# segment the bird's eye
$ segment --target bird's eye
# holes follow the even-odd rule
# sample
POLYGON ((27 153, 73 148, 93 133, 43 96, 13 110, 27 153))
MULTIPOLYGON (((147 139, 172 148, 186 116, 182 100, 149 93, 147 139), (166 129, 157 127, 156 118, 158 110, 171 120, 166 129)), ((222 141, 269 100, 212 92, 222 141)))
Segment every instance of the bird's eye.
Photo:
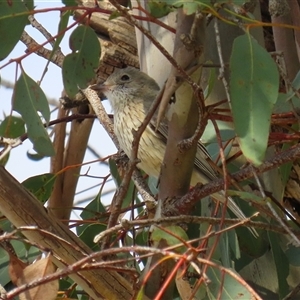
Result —
POLYGON ((130 80, 130 77, 129 76, 125 74, 125 76, 124 74, 121 78, 122 81, 126 81, 130 80))

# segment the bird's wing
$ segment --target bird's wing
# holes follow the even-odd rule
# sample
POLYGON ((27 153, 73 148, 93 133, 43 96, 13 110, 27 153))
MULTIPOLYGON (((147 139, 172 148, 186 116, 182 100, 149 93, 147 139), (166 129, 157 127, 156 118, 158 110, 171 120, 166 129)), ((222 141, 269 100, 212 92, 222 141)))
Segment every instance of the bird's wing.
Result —
MULTIPOLYGON (((214 164, 205 146, 199 141, 197 146, 197 150, 195 160, 195 168, 201 173, 209 180, 211 180, 217 177, 216 173, 213 167, 211 166, 214 164)), ((155 120, 152 120, 149 125, 152 130, 165 142, 167 141, 168 131, 168 124, 166 120, 162 121, 156 131, 155 128, 156 124, 155 120)))
MULTIPOLYGON (((214 163, 211 158, 207 150, 203 144, 198 140, 197 150, 195 160, 195 167, 198 171, 200 173, 206 177, 208 181, 209 181, 219 176, 217 174, 213 167, 214 163)), ((163 118, 160 123, 157 129, 157 113, 156 111, 149 125, 155 135, 156 135, 160 138, 166 143, 168 134, 168 122, 167 117, 163 118)), ((145 114, 149 111, 150 107, 150 101, 144 103, 145 114)), ((157 89, 151 97, 155 98, 159 89, 157 85, 157 89)), ((173 99, 170 100, 170 106, 173 101, 173 99)))
POLYGON ((211 158, 205 146, 199 141, 198 140, 197 149, 195 160, 195 165, 198 171, 205 175, 209 180, 212 180, 218 177, 217 173, 213 167, 214 163, 211 158))

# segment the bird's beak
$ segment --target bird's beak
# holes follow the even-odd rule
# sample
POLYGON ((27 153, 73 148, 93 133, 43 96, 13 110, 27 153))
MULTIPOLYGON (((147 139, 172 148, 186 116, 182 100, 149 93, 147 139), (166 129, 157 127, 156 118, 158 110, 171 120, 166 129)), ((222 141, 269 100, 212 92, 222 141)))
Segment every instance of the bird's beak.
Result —
POLYGON ((105 93, 108 89, 109 87, 105 82, 101 84, 95 84, 90 86, 90 88, 100 93, 105 93))
POLYGON ((105 99, 107 99, 105 95, 106 93, 109 89, 109 85, 105 82, 101 84, 95 84, 90 86, 91 89, 95 90, 98 94, 101 100, 101 101, 105 99))

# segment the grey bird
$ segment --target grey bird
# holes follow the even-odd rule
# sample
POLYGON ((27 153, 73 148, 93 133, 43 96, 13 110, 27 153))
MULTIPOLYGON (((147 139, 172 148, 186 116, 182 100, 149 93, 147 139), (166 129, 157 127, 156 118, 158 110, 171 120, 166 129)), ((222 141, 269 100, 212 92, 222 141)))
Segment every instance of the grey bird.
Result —
MULTIPOLYGON (((116 69, 103 84, 97 84, 90 87, 102 93, 109 99, 114 113, 114 131, 116 136, 123 151, 130 157, 131 153, 133 138, 132 129, 137 130, 142 123, 152 103, 156 98, 160 90, 156 81, 144 73, 132 67, 128 67, 124 69, 116 69)), ((138 158, 140 161, 137 166, 149 175, 159 178, 161 166, 164 157, 166 146, 166 137, 167 131, 160 128, 155 132, 152 126, 148 125, 142 135, 140 141, 138 151, 138 158)), ((210 156, 203 144, 199 140, 195 161, 195 166, 191 180, 191 185, 194 186, 199 182, 205 184, 219 177, 212 167, 210 156)), ((238 218, 242 219, 246 218, 244 214, 236 204, 233 199, 228 197, 228 207, 238 218)), ((224 204, 225 198, 224 191, 213 194, 213 197, 224 204)))

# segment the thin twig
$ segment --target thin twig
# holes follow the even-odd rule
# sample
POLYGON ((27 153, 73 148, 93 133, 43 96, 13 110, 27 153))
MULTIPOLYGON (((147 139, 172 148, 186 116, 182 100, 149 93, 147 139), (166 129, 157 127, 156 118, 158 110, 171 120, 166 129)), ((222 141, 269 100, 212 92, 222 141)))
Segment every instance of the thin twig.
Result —
POLYGON ((219 30, 219 26, 218 24, 219 20, 216 18, 214 20, 214 26, 216 37, 216 41, 217 49, 221 67, 220 66, 219 72, 220 70, 219 79, 221 79, 222 80, 227 98, 227 99, 230 104, 230 95, 228 85, 228 83, 225 77, 225 65, 222 53, 221 42, 220 34, 219 30))
POLYGON ((26 46, 29 52, 31 49, 35 49, 34 52, 35 53, 40 56, 48 60, 50 59, 50 61, 60 67, 62 67, 63 59, 64 61, 64 56, 61 52, 57 51, 52 55, 52 51, 47 49, 43 47, 38 43, 29 35, 24 30, 20 38, 20 39, 26 46))
POLYGON ((144 202, 147 209, 148 213, 151 212, 155 211, 156 206, 157 202, 151 192, 143 177, 141 173, 141 171, 136 169, 133 173, 132 178, 133 181, 144 202))
POLYGON ((100 123, 104 128, 114 143, 117 149, 119 150, 120 148, 118 141, 114 133, 113 124, 111 120, 108 116, 105 110, 101 100, 98 95, 95 91, 88 87, 88 88, 81 90, 90 103, 100 123))
MULTIPOLYGON (((52 37, 52 35, 35 19, 34 15, 30 15, 29 14, 28 19, 33 27, 37 29, 47 40, 50 40, 52 37)), ((53 47, 55 43, 53 39, 50 43, 52 46, 53 47)))
MULTIPOLYGON (((120 230, 129 230, 134 227, 138 226, 139 228, 148 227, 152 225, 158 225, 165 224, 172 225, 170 224, 191 223, 198 224, 207 223, 215 225, 220 224, 221 218, 206 217, 202 217, 186 215, 181 215, 183 216, 167 217, 155 219, 137 220, 130 221, 130 220, 123 219, 120 224, 106 230, 95 236, 94 241, 96 243, 107 235, 109 235, 120 230)), ((287 232, 282 227, 277 225, 261 222, 251 221, 252 217, 243 220, 237 219, 224 219, 224 224, 229 226, 230 225, 249 226, 254 227, 258 229, 266 230, 278 233, 284 234, 287 232)), ((300 234, 299 230, 293 230, 294 234, 300 234)))

